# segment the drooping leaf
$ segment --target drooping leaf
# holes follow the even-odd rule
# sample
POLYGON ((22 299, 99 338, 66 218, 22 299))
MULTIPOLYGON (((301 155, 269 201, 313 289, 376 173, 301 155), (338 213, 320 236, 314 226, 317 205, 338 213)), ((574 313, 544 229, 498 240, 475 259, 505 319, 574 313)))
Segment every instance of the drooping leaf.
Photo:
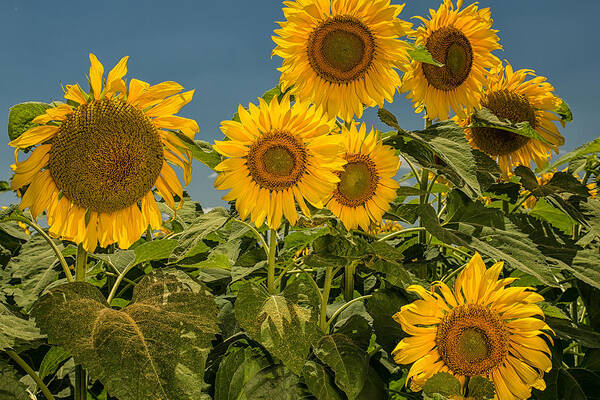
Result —
POLYGON ((535 217, 546 221, 563 232, 566 233, 571 233, 574 225, 576 222, 567 214, 559 209, 552 206, 543 198, 541 198, 536 201, 535 206, 531 210, 529 214, 535 217))
POLYGON ((312 361, 308 361, 305 365, 302 373, 303 379, 311 393, 319 400, 342 400, 342 397, 335 385, 333 379, 322 365, 312 361))
POLYGON ((600 152, 600 138, 597 138, 589 142, 578 147, 574 150, 565 154, 558 158, 558 159, 541 170, 540 173, 545 173, 557 169, 561 166, 568 163, 572 160, 582 157, 589 154, 596 153, 600 152))
POLYGON ((476 376, 471 378, 468 385, 468 389, 469 397, 475 400, 490 400, 494 398, 495 394, 495 388, 493 382, 481 376, 476 376))
POLYGON ((304 304, 297 304, 299 292, 295 289, 286 289, 282 295, 270 295, 264 287, 248 281, 240 288, 235 305, 235 313, 240 325, 248 334, 251 338, 259 342, 270 352, 277 357, 291 370, 300 375, 311 345, 318 337, 316 321, 317 309, 311 309, 310 303, 317 297, 304 295, 304 304))
POLYGON ((20 382, 16 371, 12 366, 0 359, 0 400, 31 400, 31 398, 27 392, 27 386, 20 382))
MULTIPOLYGON (((31 235, 31 239, 22 246, 18 255, 12 258, 6 266, 6 270, 13 280, 17 280, 21 283, 4 289, 5 293, 13 295, 16 303, 21 307, 28 310, 45 288, 58 279, 59 275, 57 268, 58 260, 54 252, 43 237, 39 234, 31 235)), ((62 245, 59 241, 55 240, 54 241, 58 248, 61 249, 62 245)))
POLYGON ((36 347, 42 344, 45 337, 39 330, 32 321, 21 318, 10 312, 10 310, 0 303, 0 350, 13 349, 19 351, 26 348, 36 347))
POLYGON ((201 241, 206 237, 225 225, 230 218, 230 216, 224 208, 218 207, 207 213, 201 215, 196 218, 185 231, 178 236, 179 245, 174 250, 169 258, 169 262, 173 263, 177 262, 186 257, 198 254, 197 246, 202 245, 204 250, 207 246, 201 241))
POLYGON ((182 282, 174 275, 165 272, 146 276, 136 285, 131 304, 121 310, 111 309, 98 289, 88 283, 74 282, 51 289, 36 302, 31 312, 42 332, 47 333, 49 342, 63 347, 71 353, 76 361, 88 369, 92 377, 101 381, 111 394, 124 400, 145 398, 188 399, 192 381, 196 389, 203 386, 204 363, 210 347, 210 342, 218 331, 216 317, 217 309, 212 297, 201 288, 182 282))
POLYGON ((221 155, 213 149, 211 145, 207 142, 202 140, 194 140, 179 131, 173 131, 180 140, 187 146, 181 150, 189 150, 191 153, 193 158, 201 162, 212 169, 221 162, 221 155))
POLYGON ((235 348, 223 359, 219 365, 215 380, 215 400, 236 400, 245 398, 244 389, 247 382, 251 379, 260 371, 269 365, 268 360, 259 354, 256 350, 249 348, 235 348))
POLYGON ((503 130, 526 137, 540 141, 547 144, 551 144, 533 128, 528 121, 514 123, 508 119, 496 116, 492 111, 482 106, 482 108, 475 110, 472 116, 472 120, 471 127, 485 127, 503 130))
POLYGON ((388 289, 376 291, 371 298, 367 300, 366 305, 367 309, 373 320, 373 327, 377 338, 377 342, 390 354, 400 340, 406 336, 400 325, 392 318, 395 313, 399 312, 401 307, 408 303, 407 299, 398 292, 388 289))
POLYGON ((134 251, 135 256, 134 265, 140 264, 144 262, 165 259, 169 258, 174 249, 178 246, 178 241, 173 239, 163 239, 159 240, 155 240, 150 242, 143 243, 135 248, 134 251))
POLYGON ((573 120, 573 115, 571 110, 569 106, 565 101, 561 99, 561 104, 553 111, 561 117, 561 122, 564 128, 566 122, 572 122, 573 120))
POLYGON ((571 321, 547 316, 546 321, 551 328, 561 337, 567 339, 576 341, 582 345, 591 348, 600 348, 600 333, 586 327, 574 325, 571 321))
POLYGON ((10 141, 14 140, 27 130, 38 125, 32 122, 34 118, 44 113, 51 105, 39 102, 25 102, 13 106, 9 109, 8 124, 8 134, 10 141))
POLYGON ((367 379, 368 369, 368 358, 366 353, 358 347, 347 337, 341 334, 334 334, 322 337, 315 347, 314 352, 317 357, 334 371, 336 384, 344 391, 350 400, 355 400, 363 388, 367 379))
POLYGON ((377 114, 380 120, 385 124, 395 129, 395 130, 399 130, 400 128, 397 118, 389 111, 385 109, 380 107, 377 112, 377 114))
POLYGON ((63 348, 59 346, 53 346, 46 354, 43 359, 40 366, 39 371, 39 375, 41 379, 42 379, 55 373, 62 363, 71 357, 70 353, 63 348))
POLYGON ((408 50, 409 56, 414 60, 420 62, 434 65, 438 67, 444 66, 444 64, 437 61, 433 57, 426 47, 421 45, 413 46, 413 48, 408 50))
POLYGON ((585 249, 577 252, 574 259, 570 269, 574 276, 593 287, 600 288, 600 255, 597 249, 585 249))

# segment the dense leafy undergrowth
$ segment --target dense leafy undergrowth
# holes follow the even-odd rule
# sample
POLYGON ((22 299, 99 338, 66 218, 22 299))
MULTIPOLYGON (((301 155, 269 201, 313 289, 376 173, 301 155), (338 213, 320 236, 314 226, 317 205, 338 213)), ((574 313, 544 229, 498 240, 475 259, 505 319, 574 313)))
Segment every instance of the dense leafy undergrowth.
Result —
MULTIPOLYGON (((418 133, 400 130, 392 115, 381 110, 381 119, 396 128, 384 135, 384 141, 418 169, 425 169, 442 178, 423 187, 412 172, 402 178, 398 196, 384 218, 403 224, 403 229, 367 232, 346 229, 328 210, 314 210, 311 220, 303 216, 294 228, 285 223, 272 237, 266 227, 256 229, 239 219, 234 207, 207 210, 188 197, 176 215, 162 202, 161 211, 172 216, 161 232, 148 233, 127 250, 101 249, 87 256, 85 282, 67 283, 62 262, 73 272, 78 252, 73 244, 52 239, 24 213, 12 206, 0 213, 0 303, 0 399, 28 399, 31 395, 44 396, 23 365, 29 365, 56 399, 73 397, 76 364, 81 364, 89 372, 88 399, 398 399, 443 398, 433 383, 413 394, 405 384, 409 366, 395 364, 390 352, 406 334, 392 316, 417 297, 405 289, 416 283, 425 287, 438 279, 452 285, 463 265, 478 251, 486 262, 505 261, 503 276, 519 278, 512 286, 534 287, 546 298, 541 307, 553 332, 552 369, 544 375, 546 391, 533 390, 536 399, 596 399, 600 372, 600 270, 599 266, 600 200, 591 195, 585 185, 597 179, 600 164, 596 157, 600 142, 596 140, 562 156, 552 167, 568 167, 541 185, 530 168, 518 167, 510 181, 501 181, 497 164, 486 155, 470 147, 461 128, 451 122, 438 123, 418 133), (267 285, 268 256, 275 258, 274 287, 270 294, 267 285), (529 209, 522 206, 527 198, 538 199, 529 209)), ((220 158, 205 143, 188 143, 197 158, 211 165, 220 158)), ((479 398, 490 398, 484 390, 479 398)))

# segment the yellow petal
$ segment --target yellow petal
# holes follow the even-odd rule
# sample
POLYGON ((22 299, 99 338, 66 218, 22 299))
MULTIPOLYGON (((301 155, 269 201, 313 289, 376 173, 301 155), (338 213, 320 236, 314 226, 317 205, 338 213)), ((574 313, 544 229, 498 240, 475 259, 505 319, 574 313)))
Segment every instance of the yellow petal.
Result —
POLYGON ((127 72, 127 63, 129 56, 125 56, 119 61, 113 69, 109 72, 106 83, 107 92, 107 96, 111 93, 122 90, 121 82, 121 78, 125 76, 127 72))
POLYGON ((55 136, 59 128, 59 126, 43 125, 41 126, 33 127, 22 134, 16 139, 10 142, 9 145, 15 147, 22 149, 38 144, 40 144, 55 136))
POLYGON ((96 100, 100 99, 101 94, 102 90, 102 80, 104 69, 102 64, 98 60, 96 56, 91 52, 89 56, 91 65, 90 66, 90 83, 93 94, 96 100))
POLYGON ((174 95, 163 101, 145 113, 150 117, 154 117, 165 116, 175 114, 184 106, 192 100, 195 89, 184 93, 174 95))

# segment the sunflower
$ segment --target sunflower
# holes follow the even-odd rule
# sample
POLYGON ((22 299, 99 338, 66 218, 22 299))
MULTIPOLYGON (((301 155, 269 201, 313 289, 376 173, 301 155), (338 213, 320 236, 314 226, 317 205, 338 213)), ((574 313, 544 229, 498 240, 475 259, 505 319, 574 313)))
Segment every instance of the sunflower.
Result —
POLYGON ((367 135, 366 126, 363 122, 358 130, 356 124, 351 124, 350 130, 344 125, 342 132, 344 157, 347 162, 342 171, 338 172, 339 182, 326 206, 342 221, 346 229, 355 229, 359 226, 365 231, 369 231, 371 223, 378 224, 390 206, 390 202, 396 198, 396 191, 399 187, 398 182, 393 179, 397 172, 400 165, 400 161, 392 147, 381 144, 373 128, 367 135))
POLYGON ((90 54, 90 93, 85 93, 79 85, 67 85, 65 95, 68 102, 49 109, 32 121, 39 125, 31 128, 9 144, 19 150, 36 147, 26 161, 17 161, 12 167, 15 174, 11 182, 11 189, 24 191, 20 209, 29 207, 34 219, 45 210, 50 232, 53 236, 79 243, 88 251, 93 252, 98 243, 103 247, 116 242, 122 248, 127 248, 141 236, 148 226, 158 230, 162 224, 162 218, 152 190, 153 186, 171 208, 176 209, 173 194, 182 198, 182 186, 167 160, 183 168, 186 185, 191 177, 191 154, 177 150, 185 145, 170 130, 180 130, 191 139, 199 129, 196 121, 173 115, 192 99, 194 91, 180 93, 183 87, 174 82, 165 82, 152 86, 140 80, 132 79, 127 88, 123 79, 127 71, 127 57, 122 58, 109 73, 103 85, 103 67, 94 54, 90 54))
POLYGON ((444 282, 434 282, 430 291, 413 284, 407 290, 417 293, 422 299, 404 306, 393 317, 410 336, 402 340, 393 351, 394 360, 400 364, 413 363, 406 380, 414 391, 419 390, 430 377, 439 372, 449 372, 458 378, 464 386, 467 377, 482 376, 492 381, 496 387, 496 400, 528 399, 531 394, 531 386, 544 391, 543 373, 551 369, 550 351, 544 336, 551 342, 548 325, 536 316, 543 317, 543 312, 535 303, 543 300, 542 296, 525 287, 508 287, 516 278, 498 279, 504 264, 500 262, 487 269, 480 255, 476 253, 456 279, 454 294, 444 282))
POLYGON ((263 99, 259 99, 259 106, 250 103, 248 111, 240 105, 238 109, 240 121, 222 121, 221 131, 231 140, 215 141, 213 148, 227 158, 214 168, 220 173, 213 184, 220 190, 232 189, 222 198, 227 201, 236 200, 235 205, 242 219, 250 218, 258 228, 266 218, 267 224, 272 230, 280 227, 282 215, 294 226, 298 219, 295 201, 306 216, 311 217, 305 199, 316 208, 322 208, 327 197, 333 190, 339 179, 335 172, 341 170, 345 162, 340 155, 340 135, 329 135, 336 126, 334 120, 326 117, 320 109, 303 102, 291 103, 287 95, 280 102, 275 96, 268 105, 263 99))
POLYGON ((405 5, 390 5, 390 0, 356 0, 352 1, 330 0, 298 0, 284 2, 287 7, 282 10, 287 21, 279 23, 282 29, 276 29, 272 39, 277 45, 271 54, 283 57, 280 83, 283 89, 292 87, 291 92, 300 98, 322 106, 331 117, 338 116, 347 121, 362 116, 364 106, 384 105, 384 99, 391 103, 401 80, 395 69, 400 68, 408 62, 408 44, 398 39, 410 32, 411 24, 397 18, 405 5))
POLYGON ((558 154, 558 147, 564 144, 564 139, 555 124, 561 118, 552 112, 562 103, 560 99, 553 94, 554 88, 544 77, 535 75, 533 70, 525 69, 514 71, 508 61, 505 67, 501 65, 492 71, 487 80, 485 90, 481 93, 480 105, 489 109, 496 116, 507 119, 513 123, 528 122, 546 142, 500 129, 485 127, 469 127, 472 122, 472 114, 456 120, 460 125, 466 128, 466 135, 472 146, 486 153, 497 160, 504 174, 508 176, 516 165, 531 166, 532 160, 539 167, 544 166, 550 157, 552 148, 558 154), (526 80, 529 75, 534 78, 526 80))
POLYGON ((451 0, 444 0, 437 11, 430 9, 430 20, 417 16, 423 23, 415 32, 415 44, 425 46, 436 61, 443 63, 441 67, 412 60, 403 79, 401 91, 408 92, 407 97, 412 100, 418 113, 426 108, 428 118, 446 120, 450 117, 451 108, 457 114, 463 114, 463 107, 469 110, 478 105, 478 95, 481 90, 488 69, 498 64, 500 60, 490 52, 501 48, 496 30, 490 29, 493 22, 489 8, 479 10, 475 3, 460 11, 462 0, 458 0, 456 9, 451 0))

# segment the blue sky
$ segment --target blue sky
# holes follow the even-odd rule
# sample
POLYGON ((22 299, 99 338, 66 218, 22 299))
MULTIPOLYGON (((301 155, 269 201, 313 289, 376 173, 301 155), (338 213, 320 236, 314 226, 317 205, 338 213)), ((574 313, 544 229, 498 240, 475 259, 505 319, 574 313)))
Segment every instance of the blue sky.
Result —
MULTIPOLYGON (((281 58, 269 58, 274 45, 271 39, 272 31, 283 18, 281 0, 180 0, 176 1, 134 0, 75 1, 1 0, 0 6, 0 53, 4 56, 0 66, 0 126, 7 127, 8 107, 24 101, 49 101, 62 99, 60 84, 84 83, 89 69, 88 52, 94 52, 109 71, 122 56, 130 55, 128 75, 154 84, 168 80, 177 81, 187 89, 197 89, 193 100, 179 115, 196 119, 200 127, 198 138, 211 142, 222 137, 219 127, 220 121, 231 118, 238 104, 247 104, 278 83, 281 58)), ((515 68, 530 68, 547 77, 556 88, 556 94, 569 102, 576 120, 563 131, 566 141, 563 151, 568 151, 598 136, 596 118, 600 103, 600 91, 597 17, 600 13, 600 2, 591 0, 504 0, 479 2, 482 7, 490 7, 504 50, 495 54, 509 60, 515 68)), ((223 194, 213 189, 211 171, 196 161, 191 183, 186 190, 206 207, 223 204, 219 199, 223 194)), ((423 120, 413 113, 409 102, 401 95, 396 95, 393 104, 385 104, 386 108, 395 113, 404 129, 420 129, 423 120)), ((13 153, 5 129, 0 144, 0 180, 9 180, 13 153)), ((405 19, 426 13, 428 8, 438 8, 440 0, 408 0, 401 17, 405 19)), ((363 119, 380 127, 374 110, 369 110, 363 119)), ((6 205, 16 200, 13 194, 0 194, 0 205, 6 205)))

